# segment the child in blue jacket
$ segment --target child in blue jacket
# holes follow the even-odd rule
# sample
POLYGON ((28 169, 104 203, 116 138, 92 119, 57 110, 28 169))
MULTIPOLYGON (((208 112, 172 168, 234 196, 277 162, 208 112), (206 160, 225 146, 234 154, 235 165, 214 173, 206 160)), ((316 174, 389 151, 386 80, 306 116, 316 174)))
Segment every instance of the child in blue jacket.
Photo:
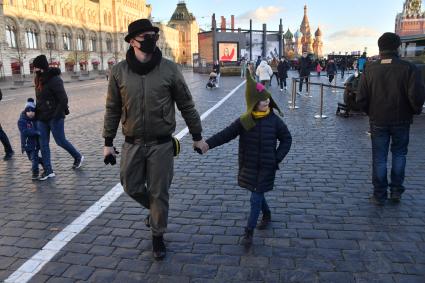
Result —
POLYGON ((36 105, 33 98, 28 98, 24 111, 20 115, 18 122, 18 127, 20 132, 22 153, 25 152, 32 163, 32 179, 37 180, 39 176, 39 163, 43 166, 42 159, 38 154, 40 148, 38 140, 40 133, 36 127, 35 111, 36 105))
POLYGON ((239 186, 248 189, 251 193, 250 204, 251 208, 244 235, 241 243, 248 247, 252 244, 254 228, 262 229, 266 229, 271 221, 271 211, 265 198, 265 192, 273 190, 276 171, 279 169, 278 165, 282 161, 289 151, 292 143, 292 137, 287 127, 281 118, 272 111, 275 109, 281 113, 277 105, 273 100, 271 95, 263 85, 255 82, 251 75, 248 72, 245 97, 247 105, 247 111, 233 122, 230 126, 212 136, 206 141, 209 149, 214 148, 229 142, 239 136, 239 163, 238 182, 239 186), (257 221, 262 211, 262 220, 257 227, 257 221))

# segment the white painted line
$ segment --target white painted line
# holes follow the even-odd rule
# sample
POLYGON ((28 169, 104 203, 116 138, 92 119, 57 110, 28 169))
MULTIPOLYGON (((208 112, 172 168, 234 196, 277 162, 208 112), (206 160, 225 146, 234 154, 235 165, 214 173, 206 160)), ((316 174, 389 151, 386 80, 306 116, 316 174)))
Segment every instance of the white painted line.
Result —
MULTIPOLYGON (((242 86, 247 82, 245 81, 244 81, 241 83, 235 88, 227 95, 211 108, 201 115, 201 121, 205 119, 207 117, 215 110, 220 106, 227 100, 242 86)), ((176 138, 180 140, 183 137, 189 132, 188 127, 186 127, 179 133, 175 136, 176 138)))
MULTIPOLYGON (((92 221, 96 218, 117 199, 122 195, 124 191, 120 183, 118 183, 107 193, 70 224, 67 226, 50 241, 45 246, 22 265, 3 282, 8 283, 26 283, 34 276, 69 242, 85 228, 92 221)), ((240 84, 227 95, 211 108, 201 115, 201 120, 203 120, 234 94, 245 82, 245 81, 240 84)), ((188 133, 188 128, 186 127, 175 136, 180 140, 188 133)))
POLYGON ((3 99, 2 102, 12 101, 16 99, 15 98, 12 98, 8 99, 3 99))

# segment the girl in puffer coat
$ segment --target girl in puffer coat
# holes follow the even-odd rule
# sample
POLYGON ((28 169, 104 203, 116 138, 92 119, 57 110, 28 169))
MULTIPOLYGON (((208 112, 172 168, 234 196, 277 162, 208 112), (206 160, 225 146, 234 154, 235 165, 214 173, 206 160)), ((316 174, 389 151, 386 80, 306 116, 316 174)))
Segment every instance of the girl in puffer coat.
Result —
POLYGON ((278 164, 283 161, 290 149, 292 141, 291 135, 287 127, 280 117, 273 112, 273 108, 282 114, 270 94, 261 83, 256 83, 248 72, 246 91, 245 95, 247 106, 247 110, 242 116, 237 119, 228 127, 214 135, 206 141, 210 149, 214 148, 229 142, 239 136, 239 162, 238 185, 251 191, 251 196, 250 200, 251 208, 245 233, 241 243, 248 247, 252 244, 254 227, 256 227, 260 212, 263 214, 261 222, 258 226, 259 229, 266 229, 271 220, 271 212, 264 195, 264 193, 273 189, 276 170, 279 170, 278 164))

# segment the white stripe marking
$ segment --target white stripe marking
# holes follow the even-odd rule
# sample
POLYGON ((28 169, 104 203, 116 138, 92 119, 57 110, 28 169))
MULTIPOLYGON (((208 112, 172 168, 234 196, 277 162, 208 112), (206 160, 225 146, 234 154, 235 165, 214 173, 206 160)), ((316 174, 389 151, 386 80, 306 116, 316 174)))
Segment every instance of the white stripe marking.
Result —
MULTIPOLYGON (((124 193, 123 189, 120 182, 107 193, 70 224, 66 227, 50 241, 38 252, 34 255, 22 265, 3 282, 8 283, 26 283, 34 276, 69 242, 85 228, 92 221, 96 218, 117 199, 124 193)), ((245 83, 245 81, 240 84, 227 95, 211 108, 201 115, 201 120, 204 120, 208 116, 228 99, 245 83)), ((188 133, 188 128, 186 127, 175 136, 180 140, 188 133)))

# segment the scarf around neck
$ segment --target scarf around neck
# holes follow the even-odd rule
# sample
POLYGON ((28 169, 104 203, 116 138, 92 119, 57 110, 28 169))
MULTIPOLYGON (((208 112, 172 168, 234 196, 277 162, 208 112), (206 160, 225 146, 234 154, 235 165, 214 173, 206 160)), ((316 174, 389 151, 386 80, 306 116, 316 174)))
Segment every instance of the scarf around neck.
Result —
POLYGON ((136 73, 140 75, 145 75, 147 74, 155 68, 161 61, 162 57, 162 53, 158 47, 157 46, 155 50, 150 61, 143 63, 138 60, 135 55, 135 53, 133 47, 130 47, 126 55, 126 60, 131 70, 136 73))

